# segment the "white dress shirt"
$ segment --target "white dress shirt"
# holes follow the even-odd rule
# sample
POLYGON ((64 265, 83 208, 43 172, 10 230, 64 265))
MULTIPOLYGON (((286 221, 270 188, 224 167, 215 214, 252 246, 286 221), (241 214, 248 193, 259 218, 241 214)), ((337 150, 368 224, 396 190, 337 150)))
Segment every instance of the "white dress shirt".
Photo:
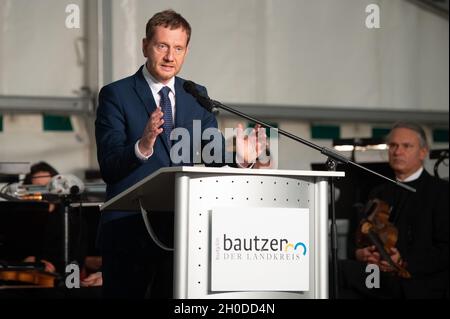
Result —
POLYGON ((401 180, 397 178, 398 181, 403 182, 410 182, 415 180, 419 178, 422 173, 422 172, 424 169, 422 165, 417 171, 409 176, 403 180, 401 180))

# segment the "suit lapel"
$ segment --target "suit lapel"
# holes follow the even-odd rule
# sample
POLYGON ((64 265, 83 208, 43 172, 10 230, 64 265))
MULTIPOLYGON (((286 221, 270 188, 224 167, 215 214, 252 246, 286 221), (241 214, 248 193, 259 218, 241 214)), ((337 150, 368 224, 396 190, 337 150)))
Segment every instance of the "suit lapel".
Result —
MULTIPOLYGON (((154 99, 150 88, 142 73, 142 68, 146 66, 144 64, 138 71, 135 75, 135 85, 134 89, 137 95, 141 101, 147 112, 149 116, 156 110, 156 103, 154 99)), ((161 140, 167 151, 170 155, 170 147, 166 138, 164 134, 161 134, 157 137, 161 140)))
POLYGON ((141 66, 141 67, 135 75, 135 86, 134 88, 136 93, 140 99, 148 114, 149 116, 156 108, 156 104, 149 86, 144 77, 142 73, 142 70, 143 66, 141 66))

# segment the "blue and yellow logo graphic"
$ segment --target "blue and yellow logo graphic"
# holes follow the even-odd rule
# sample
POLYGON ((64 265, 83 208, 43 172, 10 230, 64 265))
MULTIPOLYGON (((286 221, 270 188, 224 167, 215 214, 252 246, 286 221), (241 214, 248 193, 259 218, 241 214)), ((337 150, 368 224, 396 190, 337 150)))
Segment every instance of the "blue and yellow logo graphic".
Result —
POLYGON ((293 250, 291 251, 299 251, 300 248, 304 249, 303 250, 302 254, 305 255, 306 255, 307 251, 307 249, 306 245, 302 242, 298 242, 294 245, 293 243, 287 243, 285 247, 284 246, 284 251, 287 252, 291 249, 293 250))

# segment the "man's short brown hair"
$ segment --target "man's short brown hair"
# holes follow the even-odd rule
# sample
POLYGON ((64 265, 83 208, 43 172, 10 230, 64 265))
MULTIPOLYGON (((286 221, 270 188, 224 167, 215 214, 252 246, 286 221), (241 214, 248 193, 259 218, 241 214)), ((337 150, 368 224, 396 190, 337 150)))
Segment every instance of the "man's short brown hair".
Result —
POLYGON ((191 34, 191 27, 187 20, 179 14, 173 10, 169 9, 157 13, 147 22, 146 29, 146 36, 147 40, 151 40, 154 35, 156 26, 162 26, 166 28, 170 28, 172 30, 177 29, 181 27, 187 34, 187 44, 189 43, 191 34))

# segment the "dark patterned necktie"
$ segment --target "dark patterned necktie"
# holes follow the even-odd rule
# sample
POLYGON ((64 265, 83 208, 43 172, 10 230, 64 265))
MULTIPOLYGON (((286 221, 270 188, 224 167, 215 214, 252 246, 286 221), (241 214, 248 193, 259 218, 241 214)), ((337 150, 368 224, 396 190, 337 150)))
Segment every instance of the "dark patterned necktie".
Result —
POLYGON ((170 88, 166 86, 165 86, 159 91, 160 97, 161 95, 160 106, 163 113, 163 119, 164 121, 163 126, 163 130, 166 135, 166 136, 170 146, 171 145, 170 136, 170 134, 173 128, 172 106, 169 97, 170 88))

